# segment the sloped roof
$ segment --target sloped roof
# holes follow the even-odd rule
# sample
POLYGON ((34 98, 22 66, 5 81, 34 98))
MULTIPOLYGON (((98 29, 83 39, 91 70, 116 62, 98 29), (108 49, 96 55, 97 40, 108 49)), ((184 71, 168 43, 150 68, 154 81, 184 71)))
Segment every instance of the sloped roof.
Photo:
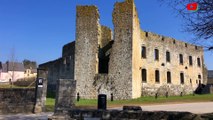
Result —
POLYGON ((25 71, 24 65, 22 63, 16 62, 7 62, 4 64, 2 64, 2 70, 3 72, 12 71, 25 71))

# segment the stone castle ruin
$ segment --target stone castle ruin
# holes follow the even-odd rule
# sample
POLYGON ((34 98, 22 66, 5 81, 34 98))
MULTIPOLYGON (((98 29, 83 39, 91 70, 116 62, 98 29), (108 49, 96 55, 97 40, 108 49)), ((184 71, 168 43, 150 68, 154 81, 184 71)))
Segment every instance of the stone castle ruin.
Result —
POLYGON ((107 94, 108 98, 112 93, 115 99, 129 99, 158 94, 163 96, 167 93, 170 95, 191 94, 197 88, 199 84, 205 84, 206 78, 206 74, 204 70, 203 48, 167 37, 152 33, 143 31, 140 27, 140 23, 134 0, 126 0, 123 2, 116 2, 114 6, 113 17, 114 31, 112 32, 110 28, 101 25, 99 21, 100 17, 98 10, 96 6, 77 6, 76 21, 76 40, 64 46, 63 49, 62 57, 56 60, 40 65, 39 68, 46 68, 48 71, 48 86, 49 90, 53 90, 57 80, 60 79, 71 79, 76 80, 76 92, 80 94, 81 98, 85 98, 89 99, 96 98, 99 93, 107 94))

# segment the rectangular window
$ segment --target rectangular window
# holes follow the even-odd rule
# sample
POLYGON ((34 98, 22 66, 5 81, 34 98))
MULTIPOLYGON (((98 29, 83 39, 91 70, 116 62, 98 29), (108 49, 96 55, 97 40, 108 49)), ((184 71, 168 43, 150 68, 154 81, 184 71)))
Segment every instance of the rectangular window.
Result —
POLYGON ((179 54, 179 61, 182 66, 183 64, 183 55, 181 54, 179 54))
POLYGON ((180 73, 180 83, 183 84, 184 84, 184 73, 180 73))
POLYGON ((200 58, 197 58, 197 64, 199 68, 201 65, 200 58))
POLYGON ((166 53, 166 61, 169 62, 170 62, 170 52, 168 50, 166 53))
POLYGON ((146 47, 144 46, 142 46, 141 51, 141 56, 142 58, 146 58, 146 47))
POLYGON ((155 51, 155 60, 159 60, 159 50, 157 49, 153 50, 155 51))
POLYGON ((146 69, 142 69, 141 73, 142 72, 141 74, 142 76, 142 82, 146 82, 147 80, 147 76, 146 69))
POLYGON ((201 75, 198 75, 198 79, 201 79, 201 75))
POLYGON ((171 83, 171 72, 168 71, 167 74, 167 83, 171 83))
POLYGON ((192 67, 193 63, 192 56, 189 56, 189 65, 191 65, 192 67))
POLYGON ((160 75, 159 70, 156 70, 155 73, 155 80, 158 84, 160 81, 160 75))

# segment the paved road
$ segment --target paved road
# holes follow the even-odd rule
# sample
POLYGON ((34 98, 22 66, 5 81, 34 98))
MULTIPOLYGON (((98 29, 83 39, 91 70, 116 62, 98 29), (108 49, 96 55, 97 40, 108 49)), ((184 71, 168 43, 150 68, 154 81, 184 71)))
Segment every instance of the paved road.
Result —
POLYGON ((47 112, 49 113, 34 114, 23 114, 9 115, 0 115, 0 120, 47 120, 49 115, 50 116, 54 113, 47 112))
MULTIPOLYGON (((195 103, 188 103, 176 104, 172 104, 156 105, 147 105, 141 106, 143 111, 173 111, 188 112, 200 114, 203 113, 213 113, 213 102, 199 102, 195 103)), ((123 108, 111 108, 114 109, 120 110, 123 108)))
MULTIPOLYGON (((201 102, 197 103, 191 103, 175 104, 157 105, 148 105, 142 106, 143 111, 183 111, 201 114, 202 113, 213 113, 213 102, 201 102)), ((47 120, 49 115, 50 116, 54 113, 42 113, 40 114, 25 114, 7 115, 0 115, 0 120, 47 120)), ((115 109, 123 109, 121 108, 112 108, 115 109)))
POLYGON ((159 105, 143 106, 142 107, 143 110, 146 111, 184 111, 194 113, 213 113, 213 102, 200 102, 198 103, 189 103, 177 104, 173 104, 159 105))

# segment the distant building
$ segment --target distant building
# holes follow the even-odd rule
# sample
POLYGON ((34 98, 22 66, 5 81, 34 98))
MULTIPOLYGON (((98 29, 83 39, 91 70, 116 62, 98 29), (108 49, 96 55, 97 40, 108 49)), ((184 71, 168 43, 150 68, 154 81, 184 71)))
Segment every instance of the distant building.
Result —
POLYGON ((9 82, 10 80, 13 81, 13 82, 18 80, 19 79, 24 78, 24 73, 25 69, 22 63, 16 62, 7 62, 5 63, 1 63, 1 68, 0 72, 1 70, 0 82, 9 82))
POLYGON ((208 73, 208 79, 207 84, 213 84, 213 70, 209 70, 208 73))
POLYGON ((29 69, 24 67, 23 63, 17 62, 8 62, 4 63, 0 62, 0 83, 4 82, 7 83, 11 81, 14 82, 18 80, 19 79, 25 79, 29 78, 36 77, 37 73, 36 68, 32 69, 34 68, 29 68, 29 69))
POLYGON ((31 68, 27 68, 29 69, 25 69, 24 76, 25 79, 32 78, 37 76, 37 69, 33 68, 35 69, 31 68))

